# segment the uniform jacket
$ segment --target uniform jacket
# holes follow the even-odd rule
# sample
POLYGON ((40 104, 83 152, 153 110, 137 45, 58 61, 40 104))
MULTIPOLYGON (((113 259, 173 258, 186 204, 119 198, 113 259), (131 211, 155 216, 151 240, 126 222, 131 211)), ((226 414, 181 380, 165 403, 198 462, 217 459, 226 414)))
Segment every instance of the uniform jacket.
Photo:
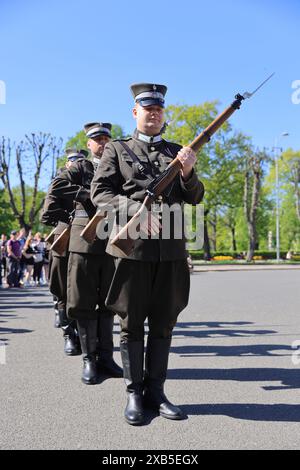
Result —
MULTIPOLYGON (((56 227, 54 233, 54 240, 56 240, 59 236, 69 224, 70 216, 73 209, 73 203, 71 200, 67 200, 60 197, 55 190, 55 187, 57 183, 57 179, 66 169, 61 169, 56 176, 52 181, 49 187, 44 203, 41 214, 40 221, 45 225, 56 227)), ((55 257, 59 254, 54 253, 55 257)), ((66 254, 62 255, 65 256, 66 254)))
POLYGON ((91 218, 95 215, 96 210, 90 199, 90 184, 94 174, 94 164, 89 160, 83 158, 73 162, 71 166, 59 175, 56 179, 53 190, 56 196, 73 205, 76 211, 80 211, 88 215, 85 217, 76 217, 76 212, 72 224, 69 245, 69 252, 103 254, 105 251, 106 241, 100 240, 96 240, 93 244, 88 244, 85 240, 80 237, 80 234, 91 218))
MULTIPOLYGON (((151 180, 162 173, 177 154, 181 146, 164 140, 154 143, 150 143, 139 140, 137 130, 132 138, 123 140, 135 154, 140 162, 135 162, 122 145, 119 139, 106 144, 104 152, 91 185, 91 199, 95 206, 102 211, 109 205, 114 207, 117 215, 117 222, 128 213, 129 217, 134 215, 140 207, 145 196, 145 192, 151 180), (142 165, 144 171, 141 174, 140 165, 142 165)), ((173 230, 171 230, 171 239, 141 240, 136 240, 134 252, 127 258, 145 261, 162 261, 182 259, 186 258, 185 241, 184 235, 181 239, 172 239, 173 230)), ((181 217, 183 217, 182 208, 182 203, 197 204, 202 200, 204 193, 204 187, 193 171, 189 180, 184 182, 179 174, 166 193, 161 196, 165 207, 176 203, 180 208, 181 217)), ((107 253, 116 256, 120 256, 108 242, 107 253)))

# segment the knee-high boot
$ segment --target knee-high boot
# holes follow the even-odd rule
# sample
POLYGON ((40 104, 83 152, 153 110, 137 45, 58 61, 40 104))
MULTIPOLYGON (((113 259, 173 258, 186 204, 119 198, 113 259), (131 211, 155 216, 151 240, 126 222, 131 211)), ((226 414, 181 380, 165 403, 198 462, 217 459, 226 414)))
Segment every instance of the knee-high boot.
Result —
POLYGON ((130 342, 122 341, 120 344, 121 355, 122 359, 124 376, 128 398, 125 410, 125 419, 128 424, 137 425, 144 423, 143 396, 143 374, 144 352, 144 341, 136 341, 130 342))
POLYGON ((83 356, 83 361, 82 382, 86 384, 95 384, 97 381, 96 358, 96 352, 97 330, 97 320, 77 320, 77 324, 78 330, 83 356))
POLYGON ((145 405, 158 411, 159 411, 160 415, 166 418, 179 420, 184 418, 184 415, 180 408, 172 404, 165 395, 163 387, 166 379, 169 353, 171 342, 171 338, 156 338, 148 337, 147 348, 145 362, 144 398, 145 405))
POLYGON ((97 366, 100 371, 102 371, 112 377, 123 377, 123 371, 113 359, 113 331, 114 315, 108 312, 99 313, 98 320, 98 329, 97 334, 98 338, 97 353, 97 366))
POLYGON ((71 356, 80 354, 80 349, 77 338, 76 327, 76 322, 73 320, 71 320, 67 317, 65 309, 59 309, 58 311, 59 315, 60 323, 65 343, 64 346, 64 351, 66 355, 71 356))

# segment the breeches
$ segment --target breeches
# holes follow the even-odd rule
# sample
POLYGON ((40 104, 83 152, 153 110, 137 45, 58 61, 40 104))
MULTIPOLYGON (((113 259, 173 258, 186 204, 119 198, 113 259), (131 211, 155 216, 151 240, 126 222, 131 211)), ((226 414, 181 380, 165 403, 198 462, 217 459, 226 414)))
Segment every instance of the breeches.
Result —
POLYGON ((144 262, 119 258, 114 260, 116 268, 111 286, 106 301, 106 305, 121 317, 121 338, 130 341, 138 341, 144 339, 144 321, 148 318, 149 335, 156 338, 170 338, 178 316, 188 303, 190 284, 190 276, 187 261, 183 260, 156 262, 144 262))
POLYGON ((113 259, 109 256, 105 254, 101 255, 85 253, 75 253, 71 252, 69 255, 68 270, 67 297, 67 315, 73 319, 96 319, 99 313, 107 310, 104 303, 105 299, 110 283, 114 269, 113 259), (98 305, 99 310, 95 309, 98 305))

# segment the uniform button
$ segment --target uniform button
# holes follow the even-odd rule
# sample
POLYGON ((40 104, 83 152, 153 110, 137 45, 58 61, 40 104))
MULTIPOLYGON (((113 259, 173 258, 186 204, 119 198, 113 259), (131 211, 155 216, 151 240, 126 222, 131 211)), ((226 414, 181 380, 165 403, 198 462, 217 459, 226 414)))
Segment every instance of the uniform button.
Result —
POLYGON ((151 151, 154 151, 155 149, 154 145, 153 147, 152 145, 150 148, 151 151))
POLYGON ((154 163, 157 167, 159 164, 159 162, 158 161, 154 161, 154 163))

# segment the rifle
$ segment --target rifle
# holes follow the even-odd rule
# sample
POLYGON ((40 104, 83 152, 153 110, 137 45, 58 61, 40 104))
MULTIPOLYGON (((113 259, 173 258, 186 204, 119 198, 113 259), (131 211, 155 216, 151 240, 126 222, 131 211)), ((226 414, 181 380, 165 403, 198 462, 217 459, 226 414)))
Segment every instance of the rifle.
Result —
POLYGON ((45 239, 45 243, 46 242, 50 244, 52 244, 54 242, 55 234, 56 227, 52 229, 52 230, 45 239))
MULTIPOLYGON (((137 233, 140 223, 140 216, 142 212, 149 209, 152 203, 169 185, 174 179, 181 169, 181 163, 177 156, 168 166, 165 171, 151 182, 146 191, 146 195, 142 205, 139 210, 121 230, 117 234, 110 243, 122 251, 127 256, 131 254, 134 248, 135 241, 130 236, 130 231, 137 233)), ((239 94, 235 95, 235 99, 230 106, 225 109, 221 114, 217 116, 211 124, 205 129, 188 145, 194 152, 198 152, 211 138, 214 133, 221 127, 223 123, 227 121, 234 112, 239 109, 244 99, 249 98, 271 78, 275 74, 273 73, 256 88, 252 93, 246 92, 243 95, 239 94)))
POLYGON ((70 238, 71 224, 69 224, 52 244, 50 248, 50 250, 52 250, 59 254, 61 256, 63 255, 66 250, 68 246, 69 238, 70 238))
POLYGON ((102 214, 97 212, 85 227, 80 234, 80 235, 84 240, 90 244, 95 240, 96 236, 96 230, 99 222, 105 218, 106 217, 106 213, 102 214))

